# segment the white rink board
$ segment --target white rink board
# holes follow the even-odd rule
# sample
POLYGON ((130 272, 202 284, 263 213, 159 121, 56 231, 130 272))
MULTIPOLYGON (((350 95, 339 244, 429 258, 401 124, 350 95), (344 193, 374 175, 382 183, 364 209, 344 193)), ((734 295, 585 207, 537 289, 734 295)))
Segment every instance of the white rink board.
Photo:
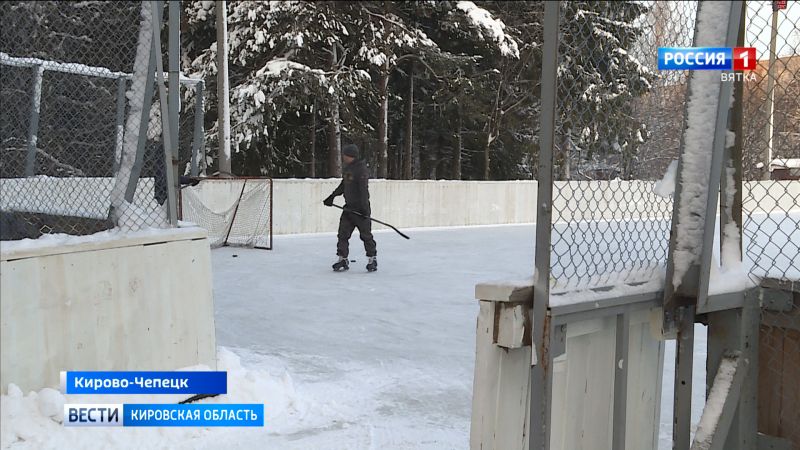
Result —
MULTIPOLYGON (((401 228, 536 223, 537 181, 381 180, 369 181, 373 216, 401 228)), ((113 178, 70 178, 34 177, 13 179, 0 179, 0 209, 101 218, 107 217, 113 178)), ((666 201, 652 193, 652 181, 572 181, 555 183, 554 216, 562 221, 638 219, 644 218, 663 219, 635 211, 631 206, 666 201)), ((340 213, 338 209, 325 207, 322 202, 338 185, 340 179, 274 179, 273 206, 273 235, 330 232, 336 232, 340 213)), ((744 211, 800 211, 800 181, 758 181, 746 183, 744 201, 744 211)), ((228 209, 238 196, 237 183, 202 183, 195 189, 209 209, 217 211, 228 209)), ((136 204, 151 204, 153 195, 153 179, 140 180, 136 193, 136 204)), ((342 197, 337 197, 337 204, 344 204, 342 197)), ((672 211, 670 205, 659 210, 672 211)), ((386 228, 375 223, 375 229, 386 228)))
POLYGON ((4 393, 9 383, 17 384, 24 391, 58 386, 60 370, 170 370, 201 364, 215 367, 216 350, 212 295, 210 250, 204 229, 190 228, 75 243, 14 249, 14 242, 0 248, 0 318, 2 322, 0 380, 4 393))
MULTIPOLYGON (((369 180, 372 215, 399 228, 536 223, 537 181, 495 181, 369 180)), ((581 221, 587 219, 580 213, 590 211, 593 221, 601 217, 596 215, 602 210, 602 219, 609 220, 621 219, 620 212, 626 211, 625 219, 653 219, 670 218, 639 215, 631 216, 632 205, 666 201, 652 193, 653 182, 633 181, 588 181, 584 182, 556 182, 560 195, 554 195, 554 211, 563 211, 561 221, 581 221), (575 195, 579 190, 604 193, 596 201, 593 196, 575 195)), ((322 206, 322 200, 328 196, 340 182, 335 179, 274 179, 273 231, 275 235, 306 233, 333 232, 337 230, 340 210, 322 206)), ((746 194, 744 207, 747 212, 756 208, 767 211, 800 211, 800 181, 747 182, 747 186, 759 200, 758 206, 746 194)), ((662 208, 668 215, 671 210, 670 205, 662 208)), ((340 205, 344 203, 341 196, 335 201, 340 205)), ((376 229, 386 228, 374 223, 376 229)))

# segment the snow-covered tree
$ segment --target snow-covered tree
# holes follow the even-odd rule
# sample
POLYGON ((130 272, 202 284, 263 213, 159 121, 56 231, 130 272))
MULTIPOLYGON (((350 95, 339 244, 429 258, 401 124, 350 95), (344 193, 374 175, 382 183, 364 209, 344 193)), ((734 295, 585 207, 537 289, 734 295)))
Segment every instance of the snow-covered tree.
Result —
POLYGON ((646 138, 647 131, 642 121, 633 114, 633 100, 649 91, 656 74, 632 55, 631 51, 643 32, 639 19, 648 9, 642 2, 629 1, 613 2, 564 2, 565 29, 562 34, 559 48, 560 60, 558 71, 558 93, 561 103, 558 107, 558 125, 561 177, 571 178, 571 161, 604 161, 609 159, 617 161, 622 177, 628 177, 639 146, 646 138))

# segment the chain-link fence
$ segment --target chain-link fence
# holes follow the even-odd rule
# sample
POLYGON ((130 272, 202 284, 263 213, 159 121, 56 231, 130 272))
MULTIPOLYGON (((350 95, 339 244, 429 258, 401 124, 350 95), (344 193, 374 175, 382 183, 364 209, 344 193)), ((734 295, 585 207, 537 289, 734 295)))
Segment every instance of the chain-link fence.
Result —
POLYGON ((753 261, 753 275, 760 277, 800 279, 800 162, 800 3, 788 1, 786 9, 773 11, 771 1, 748 2, 746 45, 756 48, 760 56, 757 68, 744 83, 743 114, 744 145, 743 150, 745 237, 745 253, 753 261))
MULTIPOLYGON (((151 74, 155 73, 155 53, 151 54, 154 38, 153 27, 161 23, 152 2, 52 2, 3 2, 0 6, 0 99, 3 105, 0 111, 0 212, 2 239, 36 238, 46 233, 89 234, 117 226, 124 229, 168 226, 166 203, 168 197, 167 160, 162 141, 162 124, 157 80, 151 74)), ((196 122, 182 115, 179 146, 192 146, 196 122)), ((195 89, 199 84, 183 79, 188 89, 195 89)), ((161 55, 166 55, 166 43, 163 39, 161 55)))
POLYGON ((794 448, 800 448, 800 414, 797 407, 800 395, 797 381, 800 377, 800 2, 750 1, 747 8, 745 45, 756 48, 759 61, 756 70, 743 83, 743 111, 744 253, 750 264, 752 277, 782 292, 763 304, 759 343, 759 403, 758 432, 789 440, 794 448))
MULTIPOLYGON (((672 206, 670 176, 660 183, 672 162, 678 159, 687 89, 688 74, 684 71, 657 71, 657 48, 692 46, 698 2, 562 2, 559 42, 558 88, 554 160, 553 221, 551 269, 552 289, 556 291, 648 280, 663 273, 667 256, 672 206)), ((757 70, 748 74, 744 81, 743 160, 744 182, 744 248, 757 276, 797 277, 797 262, 800 249, 800 194, 796 178, 800 172, 800 62, 797 51, 800 40, 797 24, 800 20, 797 2, 788 2, 787 9, 778 11, 777 58, 769 65, 772 1, 747 2, 745 46, 754 46, 762 57, 757 70)))
POLYGON ((691 46, 697 2, 562 2, 559 41, 558 89, 555 138, 551 278, 553 291, 609 285, 651 279, 663 270, 667 254, 672 204, 669 192, 660 197, 654 191, 655 184, 678 155, 687 79, 686 72, 657 72, 657 48, 665 46, 691 46))

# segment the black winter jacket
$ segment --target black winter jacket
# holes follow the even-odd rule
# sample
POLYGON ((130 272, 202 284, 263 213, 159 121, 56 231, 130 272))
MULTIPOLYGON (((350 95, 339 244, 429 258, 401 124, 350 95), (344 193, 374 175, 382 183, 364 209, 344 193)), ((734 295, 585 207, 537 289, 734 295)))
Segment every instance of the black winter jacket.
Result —
POLYGON ((358 160, 346 165, 342 170, 342 181, 333 193, 333 197, 344 194, 345 202, 345 207, 369 216, 371 214, 370 208, 368 184, 369 172, 367 167, 364 161, 358 160))

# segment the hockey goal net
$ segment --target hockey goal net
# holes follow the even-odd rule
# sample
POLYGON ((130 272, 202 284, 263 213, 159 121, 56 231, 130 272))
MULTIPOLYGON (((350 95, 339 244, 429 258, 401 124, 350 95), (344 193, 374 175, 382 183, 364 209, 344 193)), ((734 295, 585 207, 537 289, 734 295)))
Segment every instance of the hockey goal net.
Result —
POLYGON ((207 230, 211 248, 226 246, 237 246, 262 249, 272 249, 272 180, 268 178, 203 178, 197 185, 182 187, 180 199, 182 221, 193 223, 207 230))

